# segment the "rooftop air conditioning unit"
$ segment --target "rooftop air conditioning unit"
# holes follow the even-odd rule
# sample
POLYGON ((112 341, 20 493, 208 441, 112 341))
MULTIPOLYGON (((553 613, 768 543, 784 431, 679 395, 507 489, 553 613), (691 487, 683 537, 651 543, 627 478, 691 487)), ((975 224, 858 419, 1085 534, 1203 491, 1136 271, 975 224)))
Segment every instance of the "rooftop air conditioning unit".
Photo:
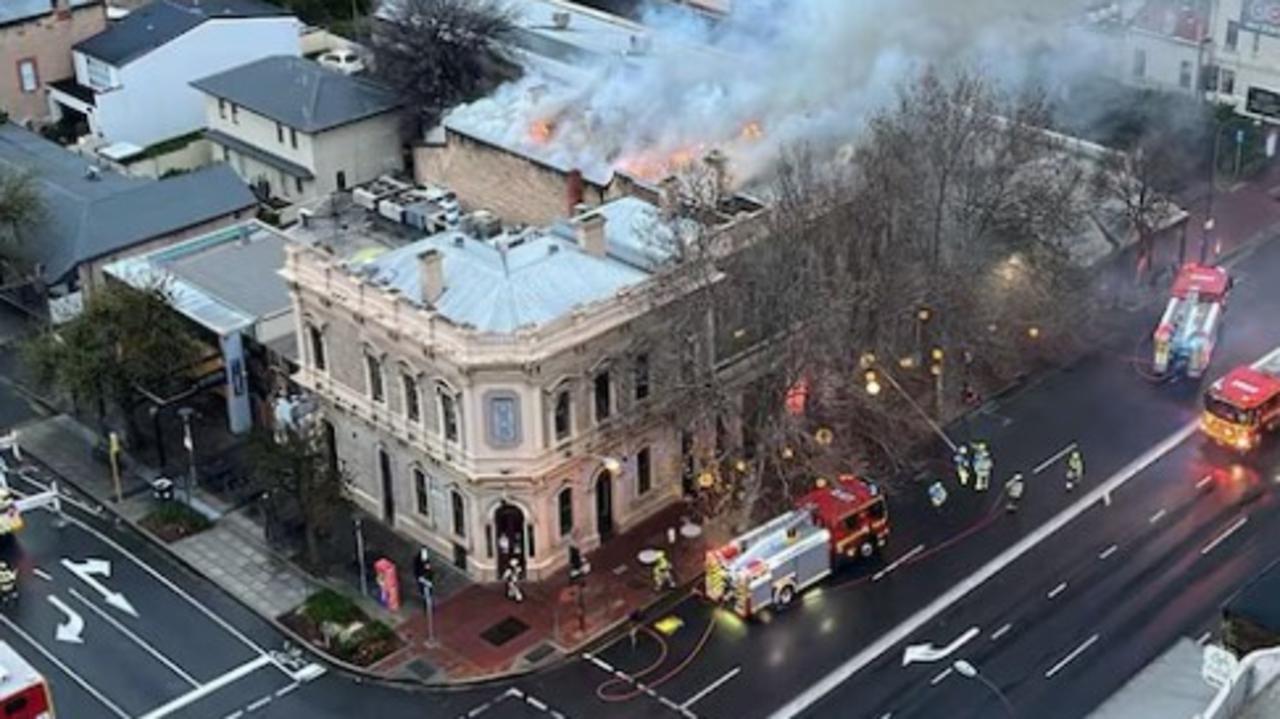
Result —
POLYGON ((552 19, 553 27, 558 30, 564 30, 569 27, 571 19, 571 14, 566 11, 557 11, 552 14, 552 19))

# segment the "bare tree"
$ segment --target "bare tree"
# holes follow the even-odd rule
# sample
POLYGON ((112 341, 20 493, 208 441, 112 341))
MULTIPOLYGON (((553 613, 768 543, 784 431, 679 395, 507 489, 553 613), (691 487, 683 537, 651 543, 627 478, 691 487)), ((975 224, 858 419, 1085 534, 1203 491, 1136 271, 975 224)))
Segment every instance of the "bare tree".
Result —
POLYGON ((510 10, 495 0, 388 0, 371 28, 370 39, 374 57, 374 73, 382 81, 399 92, 425 128, 433 126, 448 109, 482 96, 502 82, 518 75, 519 71, 508 50, 517 30, 510 10))
POLYGON ((1171 219, 1177 209, 1166 190, 1175 183, 1182 162, 1168 148, 1179 146, 1177 142, 1165 132, 1153 131, 1140 136, 1129 150, 1108 155, 1099 165, 1093 177, 1093 195, 1104 207, 1111 205, 1119 208, 1121 227, 1112 230, 1121 233, 1132 233, 1136 239, 1137 251, 1135 277, 1139 280, 1152 267, 1155 236, 1171 219))

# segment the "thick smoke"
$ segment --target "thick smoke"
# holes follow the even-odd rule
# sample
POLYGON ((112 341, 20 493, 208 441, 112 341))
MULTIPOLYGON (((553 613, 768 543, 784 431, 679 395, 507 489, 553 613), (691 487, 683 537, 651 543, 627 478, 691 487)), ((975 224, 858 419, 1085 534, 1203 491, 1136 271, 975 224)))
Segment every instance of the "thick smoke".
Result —
POLYGON ((869 113, 893 98, 897 87, 928 65, 945 70, 967 63, 1003 81, 1017 84, 1046 69, 1059 74, 1076 72, 1091 55, 1071 29, 1082 10, 1074 0, 734 0, 730 17, 711 24, 684 10, 651 9, 644 21, 654 32, 644 56, 604 59, 571 82, 558 83, 536 70, 484 100, 456 111, 451 119, 481 131, 492 139, 594 175, 618 169, 652 180, 716 147, 728 154, 734 177, 740 184, 765 171, 784 146, 798 142, 835 147, 852 139, 869 113), (1051 62, 1034 63, 1051 46, 1051 62))

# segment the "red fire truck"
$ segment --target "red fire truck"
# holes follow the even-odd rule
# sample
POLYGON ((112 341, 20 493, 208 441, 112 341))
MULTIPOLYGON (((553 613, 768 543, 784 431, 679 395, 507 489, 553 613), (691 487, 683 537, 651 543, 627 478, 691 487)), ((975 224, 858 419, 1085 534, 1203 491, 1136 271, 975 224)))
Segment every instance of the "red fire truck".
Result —
POLYGON ((1166 309, 1153 335, 1154 354, 1153 367, 1157 374, 1164 374, 1168 371, 1182 369, 1188 377, 1199 378, 1206 370, 1219 336, 1231 280, 1223 268, 1188 264, 1182 267, 1174 283, 1166 309))
POLYGON ((850 475, 843 475, 832 484, 821 486, 800 499, 794 509, 736 538, 724 546, 707 553, 705 587, 707 596, 714 601, 727 602, 740 616, 748 617, 769 606, 786 607, 803 590, 825 578, 842 558, 868 557, 885 544, 889 533, 887 506, 883 495, 875 485, 850 475))
POLYGON ((0 716, 4 719, 54 719, 55 715, 49 689, 44 677, 8 644, 0 641, 0 716))
POLYGON ((1280 348, 1252 365, 1238 367, 1213 383, 1204 395, 1205 409, 1200 422, 1201 430, 1215 442, 1240 452, 1249 451, 1259 444, 1263 432, 1270 431, 1280 424, 1280 348))

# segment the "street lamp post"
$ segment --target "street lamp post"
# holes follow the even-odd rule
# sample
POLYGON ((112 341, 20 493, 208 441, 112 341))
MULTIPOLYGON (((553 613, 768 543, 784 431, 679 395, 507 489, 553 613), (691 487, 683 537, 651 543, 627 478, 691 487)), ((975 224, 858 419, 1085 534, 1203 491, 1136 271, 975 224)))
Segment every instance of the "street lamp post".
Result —
POLYGON ((362 519, 358 516, 353 519, 356 545, 360 591, 362 597, 368 597, 364 540, 362 529, 362 519))
POLYGON ((192 408, 183 406, 178 411, 183 424, 183 443, 188 453, 189 459, 189 471, 184 493, 188 507, 192 504, 192 494, 197 484, 197 472, 193 438, 191 428, 191 419, 195 412, 192 408))
MULTIPOLYGON (((1220 154, 1220 147, 1224 129, 1230 129, 1229 125, 1221 121, 1217 121, 1214 125, 1214 139, 1210 170, 1210 179, 1206 205, 1206 217, 1203 226, 1199 256, 1200 263, 1204 264, 1207 260, 1211 237, 1215 225, 1214 208, 1216 191, 1217 171, 1220 154)), ((1236 128, 1236 163, 1234 173, 1238 177, 1244 142, 1244 129, 1236 128)))
POLYGON ((905 390, 887 369, 882 366, 878 369, 872 369, 874 359, 870 362, 863 361, 866 367, 864 377, 866 381, 865 388, 869 395, 878 395, 882 389, 877 377, 882 375, 885 379, 925 421, 932 430, 941 438, 951 451, 955 451, 958 446, 946 433, 940 425, 905 390))
POLYGON ((980 682, 999 699, 1009 717, 1016 717, 1014 707, 1008 698, 1000 688, 986 677, 971 663, 962 659, 953 661, 952 668, 962 676, 980 682))

